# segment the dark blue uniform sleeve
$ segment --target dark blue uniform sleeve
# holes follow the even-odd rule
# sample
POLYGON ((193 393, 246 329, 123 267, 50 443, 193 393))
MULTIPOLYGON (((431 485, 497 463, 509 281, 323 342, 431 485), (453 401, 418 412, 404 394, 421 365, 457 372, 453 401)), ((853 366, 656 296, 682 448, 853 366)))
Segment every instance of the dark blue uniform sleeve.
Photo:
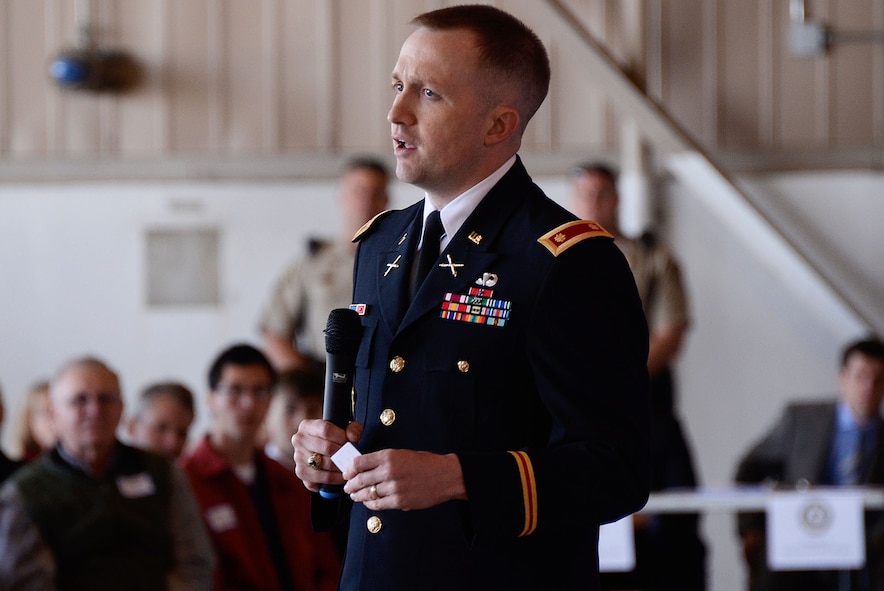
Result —
POLYGON ((527 357, 543 409, 536 420, 549 423, 548 440, 511 452, 463 452, 459 454, 467 490, 472 524, 476 531, 507 536, 524 536, 535 532, 590 527, 616 520, 643 507, 650 489, 650 420, 647 363, 648 333, 634 281, 624 258, 610 239, 587 239, 559 254, 546 276, 530 320, 527 357))

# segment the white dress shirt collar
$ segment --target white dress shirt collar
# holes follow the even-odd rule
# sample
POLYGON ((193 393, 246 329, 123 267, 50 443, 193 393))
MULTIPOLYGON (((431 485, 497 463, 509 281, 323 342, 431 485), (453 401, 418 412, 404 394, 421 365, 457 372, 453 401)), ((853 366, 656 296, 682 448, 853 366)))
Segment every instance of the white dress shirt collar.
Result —
MULTIPOLYGON (((440 216, 445 232, 440 243, 440 253, 446 248, 452 238, 458 231, 465 221, 487 194, 512 167, 516 160, 516 155, 513 155, 500 167, 490 175, 451 201, 440 210, 440 216)), ((436 208, 426 194, 424 199, 423 220, 425 223, 427 216, 436 208)), ((423 235, 421 235, 421 247, 423 242, 423 235)))

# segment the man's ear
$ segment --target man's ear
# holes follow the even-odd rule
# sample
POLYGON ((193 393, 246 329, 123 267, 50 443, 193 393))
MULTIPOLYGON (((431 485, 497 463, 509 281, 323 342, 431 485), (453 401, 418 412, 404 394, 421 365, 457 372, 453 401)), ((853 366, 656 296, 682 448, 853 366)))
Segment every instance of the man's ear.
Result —
POLYGON ((485 146, 492 146, 504 142, 511 138, 513 134, 519 130, 520 124, 520 117, 518 112, 515 108, 505 105, 500 105, 492 109, 490 116, 491 125, 485 135, 485 146))

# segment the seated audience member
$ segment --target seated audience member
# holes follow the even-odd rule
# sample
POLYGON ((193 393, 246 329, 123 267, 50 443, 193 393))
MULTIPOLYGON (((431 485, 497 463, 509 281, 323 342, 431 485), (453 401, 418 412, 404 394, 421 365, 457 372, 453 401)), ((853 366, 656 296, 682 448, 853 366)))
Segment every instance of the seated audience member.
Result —
POLYGON ((259 448, 258 437, 270 404, 275 380, 275 371, 265 356, 251 345, 239 344, 225 350, 212 362, 208 377, 209 392, 207 401, 212 419, 208 434, 183 462, 214 544, 219 560, 214 586, 216 590, 242 589, 314 591, 335 589, 340 569, 340 560, 329 535, 313 532, 310 522, 309 496, 294 473, 267 457, 259 448))
POLYGON ((295 467, 293 456, 294 452, 291 439, 296 432, 301 421, 307 419, 320 418, 322 414, 322 400, 324 385, 323 373, 318 370, 294 370, 281 373, 277 380, 265 422, 265 426, 268 440, 265 446, 265 454, 291 470, 295 467))
MULTIPOLYGON (((876 338, 852 342, 843 351, 838 379, 839 395, 835 401, 791 403, 772 429, 742 458, 735 479, 740 483, 776 482, 790 488, 799 484, 842 486, 884 483, 884 439, 882 429, 881 401, 884 396, 884 343, 876 338)), ((843 582, 838 578, 844 574, 831 571, 775 572, 767 568, 764 515, 754 513, 739 515, 739 530, 749 571, 749 590, 754 591, 808 591, 838 589, 843 582)), ((868 568, 850 573, 849 589, 862 591, 881 588, 884 553, 881 542, 884 523, 879 513, 871 512, 866 515, 868 568)))
POLYGON ((84 358, 65 365, 50 383, 50 411, 58 438, 58 446, 13 474, 0 492, 0 589, 12 589, 77 591, 107 589, 147 590, 172 589, 209 589, 214 558, 185 474, 163 457, 119 443, 115 434, 124 408, 117 375, 98 359, 84 358))
MULTIPOLYGON (((11 460, 3 451, 0 451, 0 484, 13 473, 23 462, 11 460)), ((0 425, 3 421, 5 408, 4 406, 2 394, 2 389, 0 389, 0 425)))
POLYGON ((164 382, 151 385, 143 390, 136 404, 136 411, 126 422, 126 432, 129 442, 134 446, 153 451, 174 460, 180 457, 188 439, 189 430, 195 416, 193 393, 188 388, 181 384, 173 382, 164 382))
MULTIPOLYGON (((302 420, 321 418, 323 401, 324 375, 318 368, 304 370, 295 370, 284 372, 279 375, 265 423, 265 430, 268 440, 265 446, 265 453, 293 472, 295 465, 292 438, 302 420)), ((339 554, 343 557, 346 547, 348 521, 347 517, 342 517, 341 522, 330 530, 339 554)))
POLYGON ((56 438, 50 417, 49 406, 49 383, 45 381, 39 381, 31 387, 26 396, 26 400, 16 425, 16 435, 18 450, 14 450, 24 461, 31 461, 47 450, 52 449, 56 443, 56 438))

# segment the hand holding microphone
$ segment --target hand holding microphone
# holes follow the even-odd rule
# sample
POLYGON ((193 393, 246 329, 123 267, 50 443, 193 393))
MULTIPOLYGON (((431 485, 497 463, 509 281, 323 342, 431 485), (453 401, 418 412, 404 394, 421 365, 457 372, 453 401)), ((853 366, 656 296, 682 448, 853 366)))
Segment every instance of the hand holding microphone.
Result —
MULTIPOLYGON (((325 331, 326 353, 327 351, 325 385, 323 403, 323 419, 330 422, 343 429, 349 424, 351 417, 351 397, 357 352, 361 341, 363 329, 358 313, 345 307, 330 311, 325 331)), ((337 498, 343 487, 336 485, 320 485, 320 495, 325 498, 337 498)))

